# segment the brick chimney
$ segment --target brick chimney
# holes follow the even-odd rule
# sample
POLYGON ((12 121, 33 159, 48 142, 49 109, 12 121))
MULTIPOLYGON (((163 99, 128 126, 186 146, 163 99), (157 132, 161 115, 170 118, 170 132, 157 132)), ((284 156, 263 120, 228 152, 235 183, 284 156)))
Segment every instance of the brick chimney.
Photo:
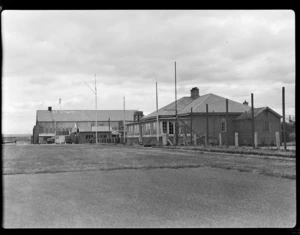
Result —
POLYGON ((50 105, 48 108, 48 111, 52 111, 52 107, 50 105))
POLYGON ((248 102, 245 100, 243 103, 243 105, 248 105, 248 102))
POLYGON ((134 121, 139 121, 144 115, 143 116, 143 111, 135 111, 134 114, 134 121))
POLYGON ((191 89, 191 98, 194 99, 198 98, 199 96, 199 89, 196 87, 195 87, 191 89))

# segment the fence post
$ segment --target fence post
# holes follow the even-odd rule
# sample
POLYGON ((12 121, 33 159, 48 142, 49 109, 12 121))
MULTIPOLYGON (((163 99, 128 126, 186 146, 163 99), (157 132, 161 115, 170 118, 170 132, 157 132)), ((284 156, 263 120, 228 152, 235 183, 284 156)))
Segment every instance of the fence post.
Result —
POLYGON ((235 147, 238 147, 239 146, 238 141, 238 134, 239 133, 235 132, 235 147))
POLYGON ((219 133, 219 145, 221 148, 222 144, 222 135, 223 134, 219 133))
POLYGON ((287 150, 286 143, 286 130, 285 115, 285 87, 282 87, 282 109, 283 115, 282 113, 283 119, 283 123, 282 121, 283 129, 283 136, 284 150, 287 150))
POLYGON ((209 138, 209 124, 208 120, 209 122, 208 117, 208 104, 206 104, 206 129, 205 142, 206 148, 208 146, 209 138))
POLYGON ((196 134, 194 134, 194 144, 196 147, 197 143, 196 134))
POLYGON ((228 149, 229 145, 229 126, 228 122, 229 124, 228 109, 228 99, 226 99, 226 145, 228 149))
POLYGON ((256 148, 255 137, 255 126, 254 111, 254 102, 253 93, 251 93, 251 108, 252 124, 252 134, 253 144, 253 148, 256 148))
POLYGON ((258 140, 257 136, 258 138, 257 133, 256 131, 254 134, 254 145, 256 149, 258 146, 258 140))
POLYGON ((279 132, 275 132, 276 141, 276 145, 278 150, 280 149, 280 136, 279 132))
POLYGON ((191 108, 190 121, 190 126, 191 124, 190 128, 190 132, 191 146, 192 144, 193 137, 192 124, 192 120, 193 108, 191 108))

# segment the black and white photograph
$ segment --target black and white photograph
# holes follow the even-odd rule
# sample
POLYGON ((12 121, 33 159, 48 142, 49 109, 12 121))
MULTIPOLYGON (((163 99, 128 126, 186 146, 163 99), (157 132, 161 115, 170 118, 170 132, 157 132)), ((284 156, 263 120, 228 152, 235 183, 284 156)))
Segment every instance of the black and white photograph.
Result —
POLYGON ((3 229, 28 228, 245 228, 279 228, 292 229, 296 227, 296 137, 295 12, 290 9, 237 9, 233 10, 175 9, 130 9, 72 9, 68 10, 48 9, 1 9, 2 59, 1 99, 2 159, 2 225, 3 229))

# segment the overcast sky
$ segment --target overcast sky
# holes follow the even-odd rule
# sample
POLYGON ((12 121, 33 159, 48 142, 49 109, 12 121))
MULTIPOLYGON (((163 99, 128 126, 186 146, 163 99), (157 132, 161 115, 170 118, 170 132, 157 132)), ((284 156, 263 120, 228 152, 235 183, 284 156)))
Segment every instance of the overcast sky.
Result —
POLYGON ((189 96, 191 88, 198 87, 201 95, 212 93, 241 103, 246 99, 251 105, 251 93, 254 93, 254 107, 268 106, 282 115, 282 87, 285 87, 286 115, 295 115, 295 15, 293 11, 285 10, 214 10, 175 10, 152 10, 114 11, 110 10, 76 11, 26 11, 8 10, 2 12, 3 67, 2 82, 2 134, 31 133, 36 119, 36 110, 46 110, 49 105, 54 109, 95 109, 95 100, 94 95, 84 82, 93 87, 96 73, 98 96, 98 109, 123 109, 123 96, 126 100, 126 109, 137 109, 147 114, 156 110, 155 95, 155 80, 158 80, 159 108, 174 101, 174 61, 177 66, 177 97, 189 96), (62 107, 59 106, 59 97, 62 101, 62 107))

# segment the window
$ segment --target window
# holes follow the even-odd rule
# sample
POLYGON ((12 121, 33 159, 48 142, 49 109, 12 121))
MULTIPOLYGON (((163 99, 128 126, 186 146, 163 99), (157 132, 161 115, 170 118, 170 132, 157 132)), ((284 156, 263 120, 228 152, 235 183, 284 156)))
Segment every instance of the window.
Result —
POLYGON ((142 130, 141 130, 143 135, 146 135, 146 124, 142 124, 141 126, 142 130))
POLYGON ((163 133, 167 133, 167 122, 165 121, 163 122, 162 123, 163 133))
POLYGON ((44 127, 40 126, 39 131, 41 133, 43 133, 43 128, 44 127))
POLYGON ((152 130, 152 135, 156 135, 157 132, 156 127, 156 122, 150 124, 152 124, 151 128, 152 130))
POLYGON ((174 134, 173 122, 169 122, 169 134, 174 134))
POLYGON ((150 135, 151 133, 150 127, 151 129, 150 124, 151 123, 146 123, 145 126, 146 131, 145 129, 145 135, 150 135))
POLYGON ((45 133, 48 133, 48 128, 45 128, 45 133))
POLYGON ((132 125, 130 126, 128 126, 128 134, 129 136, 133 136, 134 134, 134 126, 132 125))
POLYGON ((90 135, 86 135, 86 139, 89 139, 90 137, 90 135))
POLYGON ((131 128, 131 135, 134 136, 134 133, 135 125, 132 125, 131 128))
POLYGON ((93 137, 93 135, 86 135, 86 139, 94 138, 93 137))
POLYGON ((134 125, 134 135, 139 135, 139 125, 134 125))
POLYGON ((130 136, 131 136, 131 130, 132 126, 128 126, 128 128, 127 135, 130 136))
POLYGON ((221 122, 221 130, 222 132, 226 132, 226 123, 225 119, 222 119, 221 122))
POLYGON ((149 123, 150 129, 149 127, 150 131, 151 136, 153 133, 153 123, 149 123))

